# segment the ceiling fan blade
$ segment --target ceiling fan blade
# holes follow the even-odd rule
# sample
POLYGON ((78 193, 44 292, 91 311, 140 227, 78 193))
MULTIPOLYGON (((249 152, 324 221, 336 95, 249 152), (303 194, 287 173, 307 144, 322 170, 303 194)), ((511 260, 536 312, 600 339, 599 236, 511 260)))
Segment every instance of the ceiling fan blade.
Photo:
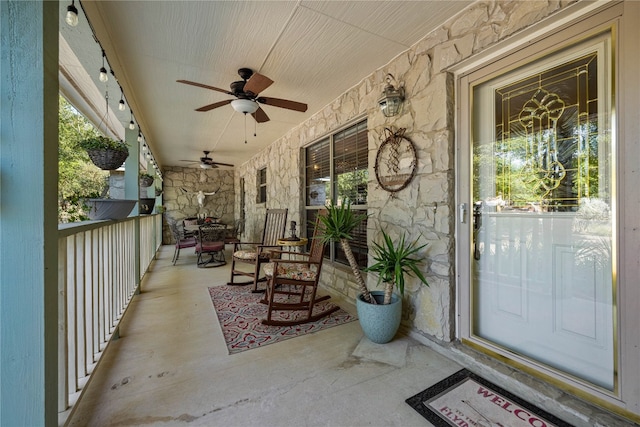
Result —
POLYGON ((177 82, 194 86, 212 90, 224 93, 230 95, 234 95, 233 93, 227 90, 199 83, 186 80, 176 80, 177 82))
POLYGON ((253 74, 244 85, 244 92, 250 92, 256 95, 260 93, 271 85, 273 81, 267 77, 255 72, 253 74))
POLYGON ((252 115, 253 116, 257 123, 261 123, 266 122, 270 120, 268 116, 264 111, 262 108, 258 108, 252 115))
POLYGON ((235 166, 232 164, 223 163, 219 162, 212 162, 212 165, 219 165, 233 167, 235 166))
POLYGON ((258 97, 257 102, 272 106, 293 110, 301 112, 306 112, 308 107, 307 104, 297 102, 288 100, 275 98, 265 97, 258 97))
POLYGON ((224 100, 226 101, 222 101, 204 106, 197 109, 194 111, 204 112, 209 111, 216 108, 229 104, 233 101, 231 100, 224 100))

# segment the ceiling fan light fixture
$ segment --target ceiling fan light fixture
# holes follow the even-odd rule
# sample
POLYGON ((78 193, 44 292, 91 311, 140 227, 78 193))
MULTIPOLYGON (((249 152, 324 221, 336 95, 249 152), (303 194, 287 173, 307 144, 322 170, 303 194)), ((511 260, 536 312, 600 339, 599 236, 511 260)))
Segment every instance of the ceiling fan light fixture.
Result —
POLYGON ((206 163, 200 163, 200 167, 203 169, 211 169, 214 167, 210 164, 206 163))
POLYGON ((255 101, 248 99, 237 99, 230 102, 235 111, 245 114, 250 113, 248 114, 253 114, 259 108, 259 104, 255 101))

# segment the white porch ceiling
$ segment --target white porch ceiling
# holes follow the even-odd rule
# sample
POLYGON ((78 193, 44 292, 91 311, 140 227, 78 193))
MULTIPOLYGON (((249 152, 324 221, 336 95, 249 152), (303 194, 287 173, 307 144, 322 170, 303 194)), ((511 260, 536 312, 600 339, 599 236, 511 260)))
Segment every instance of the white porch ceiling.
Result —
POLYGON ((120 90, 112 75, 106 84, 98 81, 97 74, 102 62, 101 51, 87 23, 88 18, 140 127, 160 166, 190 166, 183 159, 198 160, 204 150, 210 150, 215 161, 239 165, 318 111, 374 71, 383 66, 473 1, 217 1, 101 1, 83 0, 79 27, 71 28, 63 22, 68 3, 60 2, 60 31, 77 60, 61 52, 61 69, 74 69, 74 61, 78 60, 88 72, 72 73, 71 82, 60 87, 74 102, 73 87, 82 88, 84 101, 73 103, 95 119, 105 117, 104 91, 108 89, 110 102, 119 123, 115 126, 121 133, 130 120, 129 110, 117 111, 120 90), (262 92, 263 96, 287 99, 308 104, 308 112, 302 113, 266 105, 261 105, 271 121, 255 125, 252 116, 246 116, 247 145, 245 142, 245 117, 228 105, 206 112, 195 112, 195 108, 232 98, 223 93, 177 83, 178 79, 190 80, 228 90, 231 82, 241 80, 236 71, 243 67, 250 68, 274 80, 273 84, 262 92), (84 89, 90 81, 96 86, 91 92, 84 89))

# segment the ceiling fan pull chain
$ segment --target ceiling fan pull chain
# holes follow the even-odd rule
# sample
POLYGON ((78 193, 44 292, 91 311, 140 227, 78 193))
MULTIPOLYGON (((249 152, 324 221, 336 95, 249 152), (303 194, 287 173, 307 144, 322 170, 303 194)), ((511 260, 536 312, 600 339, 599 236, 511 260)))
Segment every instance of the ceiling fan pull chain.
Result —
POLYGON ((247 144, 247 130, 246 128, 247 114, 245 111, 244 115, 245 127, 244 125, 245 131, 245 144, 247 144))
POLYGON ((254 135, 252 136, 257 137, 257 121, 254 120, 254 135))

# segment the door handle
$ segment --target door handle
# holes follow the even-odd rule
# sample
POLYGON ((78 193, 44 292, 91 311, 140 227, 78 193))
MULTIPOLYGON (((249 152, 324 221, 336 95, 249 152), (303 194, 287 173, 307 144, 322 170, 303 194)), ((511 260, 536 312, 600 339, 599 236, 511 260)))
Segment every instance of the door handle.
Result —
POLYGON ((467 204, 465 203, 461 203, 459 206, 459 219, 460 223, 465 223, 466 221, 467 204))
POLYGON ((473 254, 475 260, 480 260, 480 256, 481 256, 478 243, 477 241, 478 235, 479 230, 482 225, 482 213, 483 201, 476 201, 473 206, 473 234, 474 256, 473 254))

